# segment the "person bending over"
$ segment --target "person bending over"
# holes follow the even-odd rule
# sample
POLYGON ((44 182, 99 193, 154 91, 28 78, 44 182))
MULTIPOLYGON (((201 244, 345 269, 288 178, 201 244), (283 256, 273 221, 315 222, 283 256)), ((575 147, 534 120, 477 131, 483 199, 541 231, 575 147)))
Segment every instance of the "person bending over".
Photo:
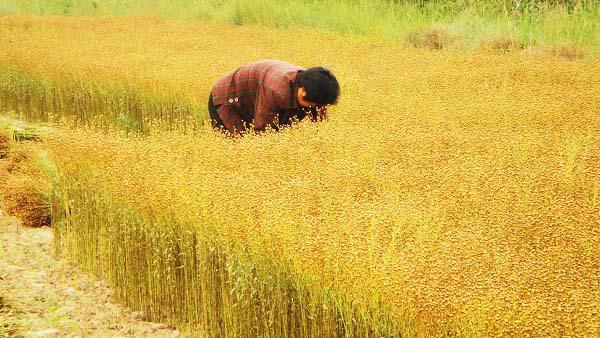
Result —
POLYGON ((303 120, 307 116, 314 122, 327 119, 327 105, 337 104, 340 91, 338 81, 331 71, 322 67, 316 67, 305 69, 283 61, 275 60, 262 60, 241 67, 235 71, 219 79, 214 85, 209 98, 208 107, 212 124, 214 128, 236 135, 240 135, 252 130, 260 132, 270 129, 278 131, 281 127, 303 120))

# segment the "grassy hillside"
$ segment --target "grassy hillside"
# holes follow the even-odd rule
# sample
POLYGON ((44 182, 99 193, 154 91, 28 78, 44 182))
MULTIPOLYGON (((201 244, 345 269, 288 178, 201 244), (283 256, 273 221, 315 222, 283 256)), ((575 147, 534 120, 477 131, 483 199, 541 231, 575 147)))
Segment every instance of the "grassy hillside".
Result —
POLYGON ((600 6, 597 1, 587 0, 559 1, 543 0, 466 1, 462 0, 446 1, 433 1, 335 0, 331 1, 297 0, 180 0, 176 1, 160 0, 145 1, 133 0, 64 0, 60 1, 40 0, 0 0, 0 13, 9 14, 24 13, 66 15, 88 15, 101 16, 112 15, 155 16, 181 19, 212 20, 236 24, 257 23, 273 27, 286 27, 290 25, 298 25, 321 28, 347 34, 373 34, 391 39, 404 44, 418 47, 467 49, 488 48, 503 50, 528 48, 545 49, 564 55, 578 56, 585 53, 595 55, 600 45, 600 6))

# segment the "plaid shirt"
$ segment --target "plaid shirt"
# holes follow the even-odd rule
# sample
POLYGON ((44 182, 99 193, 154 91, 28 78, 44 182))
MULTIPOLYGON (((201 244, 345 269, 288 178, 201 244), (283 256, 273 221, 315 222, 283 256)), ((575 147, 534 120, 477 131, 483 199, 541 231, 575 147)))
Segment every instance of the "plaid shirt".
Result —
POLYGON ((308 115, 314 121, 326 119, 327 113, 326 107, 301 108, 297 101, 297 75, 304 69, 282 61, 272 60, 263 60, 242 67, 218 80, 213 87, 211 94, 219 116, 225 128, 232 133, 243 132, 252 124, 255 131, 263 131, 268 127, 278 130, 280 126, 289 125, 295 121, 300 121, 308 115))

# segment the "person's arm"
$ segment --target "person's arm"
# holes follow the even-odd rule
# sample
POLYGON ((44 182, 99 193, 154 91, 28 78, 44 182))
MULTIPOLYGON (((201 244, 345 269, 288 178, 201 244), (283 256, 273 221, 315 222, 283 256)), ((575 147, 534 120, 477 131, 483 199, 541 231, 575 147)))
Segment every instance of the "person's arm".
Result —
POLYGON ((254 126, 254 130, 257 132, 261 132, 266 131, 267 127, 276 128, 274 122, 276 115, 279 110, 277 106, 276 101, 273 93, 267 90, 259 90, 256 99, 255 103, 254 126))
POLYGON ((328 110, 327 106, 323 106, 319 107, 311 107, 309 114, 309 117, 312 122, 317 122, 324 121, 328 119, 328 110))
POLYGON ((234 111, 230 105, 221 105, 218 109, 219 116, 227 130, 232 134, 235 135, 245 132, 245 126, 244 122, 238 114, 234 111))

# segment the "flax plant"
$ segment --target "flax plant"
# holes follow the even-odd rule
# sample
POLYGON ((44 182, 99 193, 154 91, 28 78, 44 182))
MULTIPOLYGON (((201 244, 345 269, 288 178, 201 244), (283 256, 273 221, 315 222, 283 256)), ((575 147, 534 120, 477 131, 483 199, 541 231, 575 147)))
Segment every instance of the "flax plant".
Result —
POLYGON ((598 336, 598 289, 600 142, 599 63, 591 60, 564 60, 548 54, 509 54, 408 50, 370 37, 349 37, 298 28, 273 30, 262 27, 175 22, 159 19, 1 18, 0 43, 7 47, 0 56, 1 63, 54 79, 64 79, 65 64, 69 73, 87 83, 123 83, 151 96, 165 93, 203 103, 214 80, 241 64, 261 58, 279 58, 304 66, 329 65, 342 82, 342 98, 326 123, 303 123, 281 132, 230 139, 203 127, 192 133, 149 127, 147 137, 126 137, 112 132, 118 126, 110 125, 107 133, 59 129, 44 143, 58 170, 53 205, 58 250, 110 281, 120 299, 156 319, 169 321, 209 336, 332 336, 598 336), (236 53, 222 53, 227 41, 236 43, 236 53), (11 37, 23 41, 14 46, 8 42, 11 37), (319 40, 320 48, 308 48, 319 40))
POLYGON ((167 129, 176 128, 194 130, 203 125, 206 118, 206 109, 191 101, 170 95, 149 95, 137 89, 116 83, 96 83, 71 76, 64 76, 57 78, 51 78, 40 74, 23 72, 7 66, 0 68, 0 110, 12 112, 15 117, 31 121, 61 123, 67 123, 75 127, 85 126, 105 130, 117 128, 134 133, 146 133, 151 126, 160 126, 167 129))
MULTIPOLYGON (((231 142, 209 132, 194 136, 160 133, 145 139, 129 139, 76 131, 55 135, 46 143, 61 170, 54 215, 59 250, 68 252, 71 258, 109 280, 119 298, 153 318, 187 326, 211 336, 381 336, 456 335, 463 336, 541 334, 594 335, 598 330, 595 312, 598 244, 597 163, 593 155, 600 145, 590 138, 531 139, 515 143, 498 138, 498 143, 473 145, 456 157, 412 145, 413 158, 405 151, 378 152, 423 135, 415 132, 384 139, 368 154, 351 150, 361 140, 353 139, 349 149, 331 153, 339 134, 330 129, 331 140, 311 125, 277 134, 231 142), (301 174, 273 181, 277 172, 287 172, 304 168, 301 174), (302 154, 290 154, 290 144, 311 144, 302 154), (411 172, 400 168, 413 162, 422 168, 411 172), (369 158, 380 157, 381 167, 372 167, 369 158), (218 155, 223 148, 234 157, 218 155)), ((433 148, 460 151, 464 141, 447 139, 442 134, 435 136, 433 148)))
POLYGON ((56 249, 60 252, 66 251, 75 262, 106 278, 116 291, 116 296, 133 307, 143 311, 155 320, 169 321, 215 337, 262 336, 266 337, 397 336, 401 330, 384 311, 381 302, 363 305, 357 304, 342 293, 337 293, 313 278, 304 276, 294 269, 292 262, 281 260, 281 256, 247 251, 244 244, 224 237, 209 216, 201 217, 201 222, 188 214, 176 212, 166 204, 162 210, 153 210, 148 206, 129 207, 132 201, 119 200, 108 183, 86 165, 75 168, 61 161, 63 173, 58 183, 53 206, 56 235, 56 249), (106 259, 98 260, 99 255, 106 259))

